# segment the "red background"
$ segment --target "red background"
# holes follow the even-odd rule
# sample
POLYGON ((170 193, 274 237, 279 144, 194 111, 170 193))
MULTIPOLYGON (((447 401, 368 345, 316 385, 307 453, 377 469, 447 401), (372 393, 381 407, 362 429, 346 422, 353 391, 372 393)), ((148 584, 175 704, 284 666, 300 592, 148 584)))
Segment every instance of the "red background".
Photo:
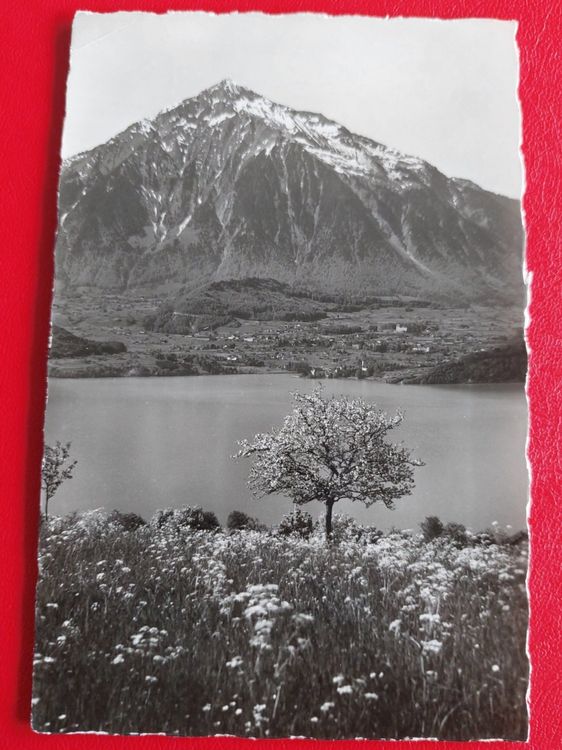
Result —
MULTIPOLYGON (((222 11, 261 10, 271 12, 313 11, 384 16, 483 17, 518 20, 521 63, 520 95, 523 114, 523 142, 527 186, 524 200, 527 234, 527 267, 533 274, 528 341, 531 352, 528 388, 530 399, 529 458, 532 464, 532 500, 530 523, 532 544, 530 649, 532 664, 530 747, 545 750, 562 748, 562 593, 561 456, 558 443, 562 433, 562 318, 560 314, 562 267, 561 145, 562 141, 562 5, 555 0, 542 5, 535 0, 463 0, 436 2, 425 0, 300 0, 273 0, 192 2, 157 0, 26 0, 5 2, 0 27, 1 134, 0 259, 0 322, 1 472, 0 565, 0 750, 99 748, 103 750, 190 748, 233 748, 289 745, 281 740, 251 742, 229 738, 186 740, 159 737, 125 738, 90 735, 50 736, 33 734, 28 723, 31 683, 36 541, 49 311, 52 281, 57 179, 71 21, 76 9, 99 11, 191 9, 222 11)), ((370 743, 378 748, 431 748, 432 742, 370 743)), ((474 743, 485 749, 525 747, 522 743, 491 743, 474 743)), ((332 743, 291 740, 291 750, 319 744, 325 747, 332 743)), ((461 743, 442 743, 443 748, 464 747, 461 743)), ((346 749, 355 743, 339 742, 346 749)))

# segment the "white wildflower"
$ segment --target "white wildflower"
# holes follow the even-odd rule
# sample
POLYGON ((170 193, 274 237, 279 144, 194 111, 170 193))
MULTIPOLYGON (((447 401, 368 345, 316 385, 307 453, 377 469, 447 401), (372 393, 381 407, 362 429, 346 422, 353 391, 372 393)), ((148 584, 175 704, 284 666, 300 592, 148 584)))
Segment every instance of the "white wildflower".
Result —
POLYGON ((423 650, 423 654, 439 654, 442 648, 443 643, 437 640, 433 639, 428 641, 422 641, 421 645, 423 650))
POLYGON ((238 655, 233 657, 233 658, 226 662, 226 666, 231 669, 237 668, 241 666, 243 664, 243 660, 241 656, 238 655))
POLYGON ((346 694, 350 694, 354 691, 351 685, 345 685, 337 687, 337 693, 341 695, 346 694))

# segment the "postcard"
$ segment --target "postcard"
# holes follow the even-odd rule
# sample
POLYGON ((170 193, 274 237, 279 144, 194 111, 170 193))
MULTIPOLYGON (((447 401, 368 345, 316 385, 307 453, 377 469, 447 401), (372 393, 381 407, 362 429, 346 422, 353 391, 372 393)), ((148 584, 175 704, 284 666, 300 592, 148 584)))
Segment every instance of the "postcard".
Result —
POLYGON ((515 23, 492 20, 383 19, 354 16, 119 12, 77 14, 73 26, 63 145, 42 484, 32 722, 36 732, 347 739, 360 738, 525 739, 527 735, 527 434, 524 245, 515 23))

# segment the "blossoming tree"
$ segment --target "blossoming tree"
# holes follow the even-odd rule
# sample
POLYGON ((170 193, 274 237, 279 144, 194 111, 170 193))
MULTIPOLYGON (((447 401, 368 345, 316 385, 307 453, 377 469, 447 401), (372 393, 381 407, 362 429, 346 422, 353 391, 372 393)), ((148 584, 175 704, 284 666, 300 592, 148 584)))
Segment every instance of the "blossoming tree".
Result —
POLYGON ((41 485, 45 495, 45 518, 48 518, 48 510, 49 502, 63 482, 72 478, 77 461, 70 461, 70 453, 71 443, 61 444, 58 440, 54 446, 45 445, 42 467, 41 478, 41 485))
POLYGON ((295 405, 293 412, 286 417, 280 429, 256 435, 252 441, 242 441, 237 457, 254 457, 248 483, 255 494, 261 497, 277 493, 290 496, 295 504, 302 505, 317 499, 325 505, 325 524, 327 537, 331 537, 333 505, 343 499, 359 501, 368 506, 380 501, 388 508, 393 508, 395 499, 410 494, 414 485, 413 472, 415 466, 423 465, 421 461, 412 458, 410 451, 400 444, 394 444, 386 440, 388 432, 400 424, 403 418, 401 413, 391 416, 360 399, 325 397, 319 388, 311 394, 293 394, 295 405))

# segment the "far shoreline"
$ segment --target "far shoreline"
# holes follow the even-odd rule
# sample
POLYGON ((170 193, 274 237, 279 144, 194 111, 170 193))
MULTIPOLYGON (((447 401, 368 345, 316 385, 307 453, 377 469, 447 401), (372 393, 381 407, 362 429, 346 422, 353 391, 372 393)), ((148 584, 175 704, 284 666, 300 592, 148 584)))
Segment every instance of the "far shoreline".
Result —
POLYGON ((514 380, 497 382, 423 383, 425 382, 414 382, 392 381, 369 377, 365 378, 349 377, 338 377, 312 378, 281 370, 276 371, 229 373, 219 373, 215 374, 203 373, 195 375, 180 374, 174 375, 168 373, 159 375, 152 374, 144 375, 113 374, 103 375, 81 375, 77 376, 65 375, 47 375, 47 381, 53 380, 60 381, 104 381, 113 380, 117 381, 132 380, 168 380, 189 379, 217 379, 238 377, 275 376, 285 376, 298 381, 309 382, 315 382, 322 385, 328 382, 361 382, 392 386, 421 386, 438 388, 446 387, 479 388, 492 386, 496 387, 501 386, 519 386, 525 389, 525 381, 514 380))

